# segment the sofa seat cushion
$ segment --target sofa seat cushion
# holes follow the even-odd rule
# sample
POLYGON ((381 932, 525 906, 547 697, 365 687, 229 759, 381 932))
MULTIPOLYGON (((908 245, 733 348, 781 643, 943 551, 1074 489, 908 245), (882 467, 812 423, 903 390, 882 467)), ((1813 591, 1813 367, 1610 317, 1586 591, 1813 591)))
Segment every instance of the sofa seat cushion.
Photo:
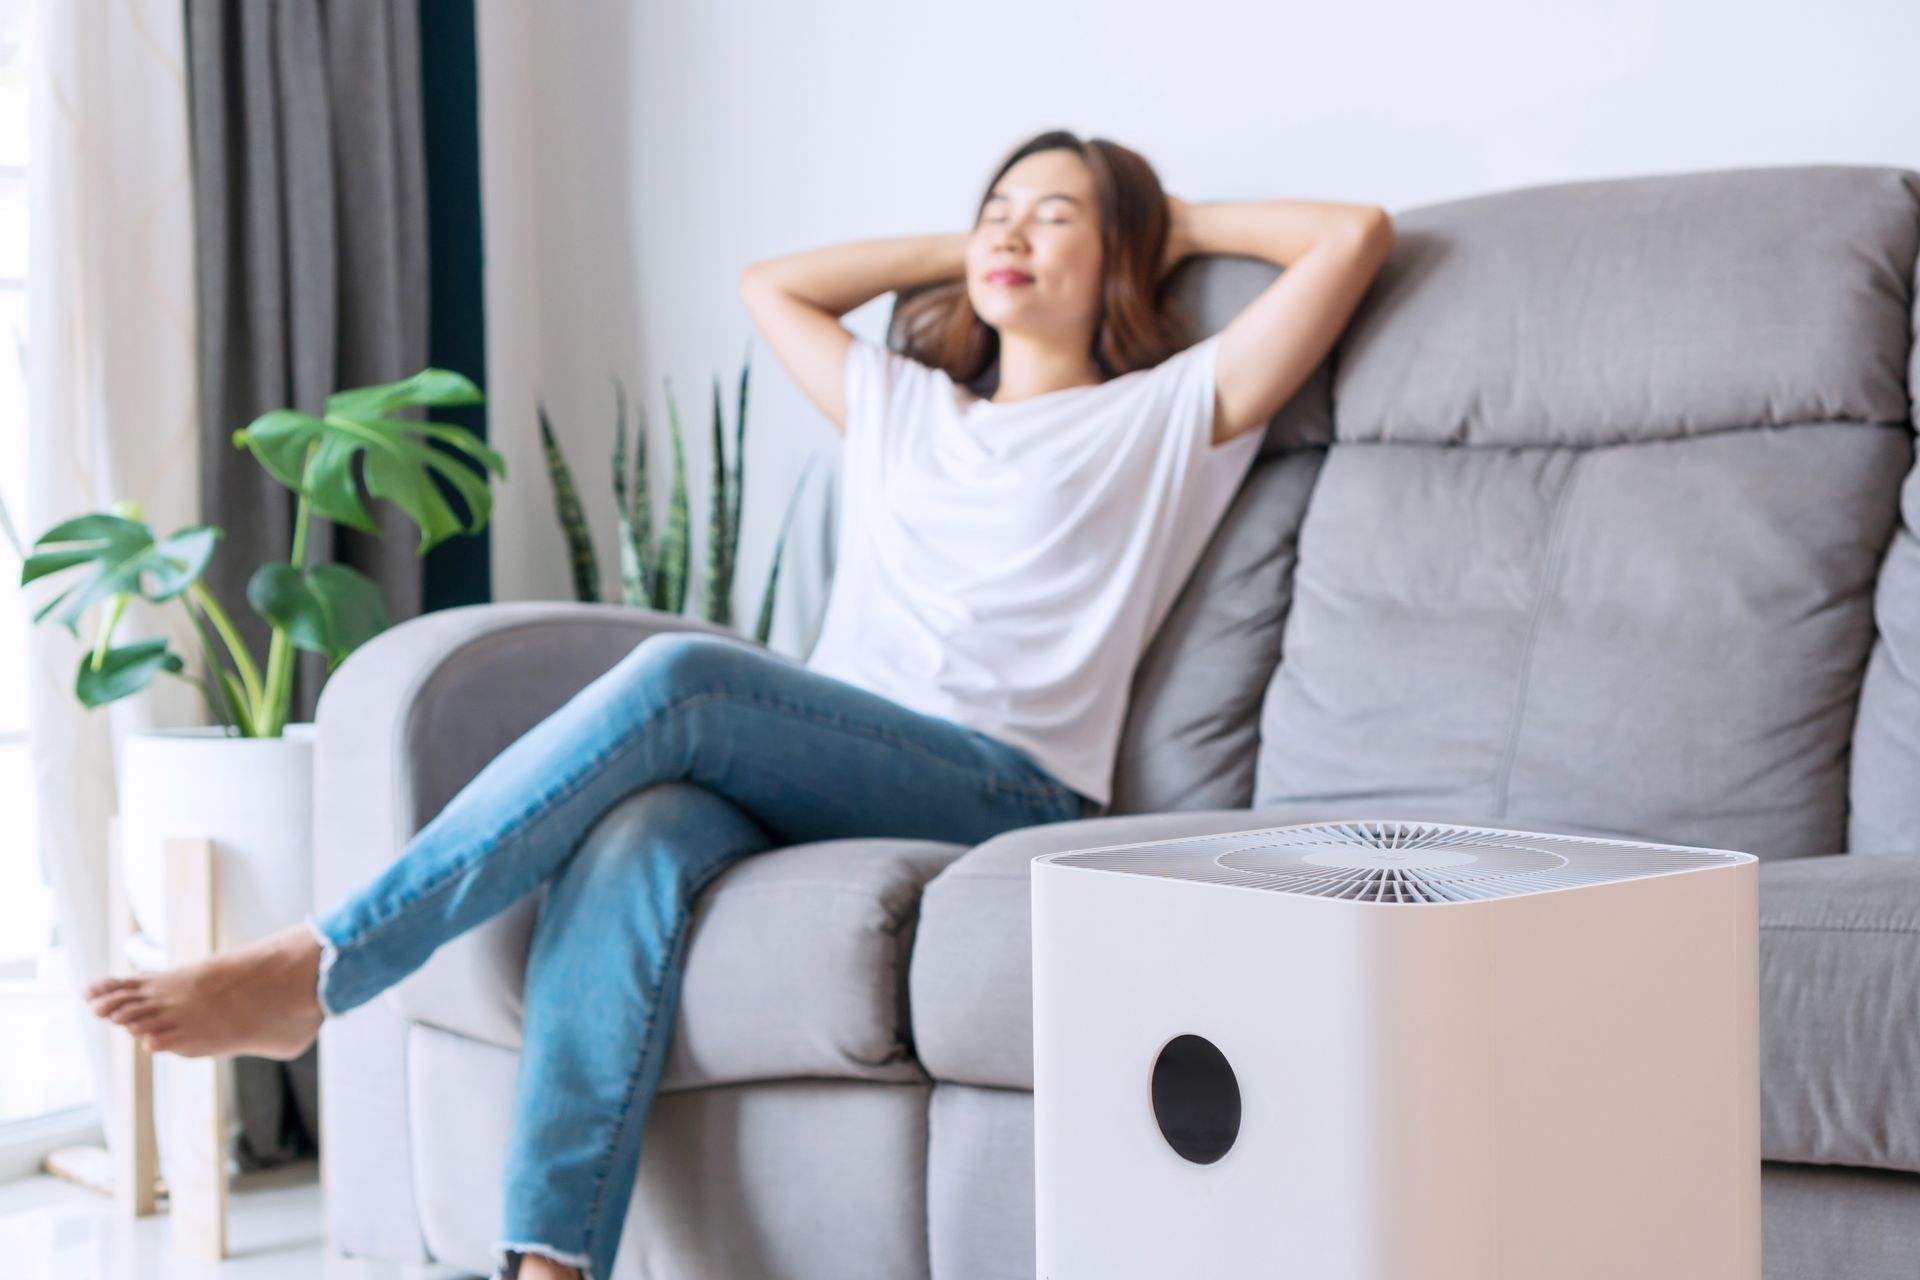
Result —
MULTIPOLYGON (((912 1054, 908 1030, 904 976, 918 898, 925 883, 963 850, 963 846, 930 841, 876 838, 831 840, 779 848, 744 858, 719 874, 695 903, 662 1090, 807 1076, 898 1081, 925 1080, 912 1054)), ((504 1048, 520 1046, 524 967, 542 891, 440 948, 427 964, 389 992, 407 1018, 504 1048)), ((586 840, 633 839, 653 787, 614 807, 586 840)))
POLYGON ((1760 867, 1760 951, 1763 1153, 1767 1159, 1920 1172, 1920 855, 1855 855, 1785 860, 1760 867))
MULTIPOLYGON (((1785 859, 1760 866, 1760 960, 1763 1150, 1769 1160, 1920 1171, 1920 856, 1858 855, 1785 859)), ((926 886, 908 977, 915 1045, 927 1074, 937 1081, 1001 1088, 1032 1089, 1030 860, 1043 853, 1359 816, 1416 818, 1434 816, 1396 804, 1364 815, 1275 807, 1097 818, 1022 829, 985 842, 949 865, 926 886)), ((1481 816, 1451 814, 1437 820, 1496 826, 1481 816)), ((1564 826, 1567 833, 1618 837, 1602 829, 1564 826)))
POLYGON ((1315 819, 1271 809, 1234 808, 1091 818, 1047 824, 1005 833, 972 849, 933 879, 922 896, 919 925, 908 976, 914 1039, 921 1064, 935 1080, 990 1087, 1032 1090, 1032 975, 1030 861, 1038 855, 1077 849, 1255 829, 1315 819))

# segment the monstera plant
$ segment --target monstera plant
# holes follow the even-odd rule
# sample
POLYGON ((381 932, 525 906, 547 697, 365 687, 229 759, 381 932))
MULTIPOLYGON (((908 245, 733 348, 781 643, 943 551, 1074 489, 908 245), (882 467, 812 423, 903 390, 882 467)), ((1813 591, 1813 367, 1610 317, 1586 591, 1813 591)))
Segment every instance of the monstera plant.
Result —
POLYGON ((484 397, 471 381, 455 372, 431 367, 401 381, 336 392, 318 416, 291 409, 270 410, 232 436, 297 497, 291 557, 262 565, 248 581, 247 602, 272 628, 264 666, 257 663, 220 604, 200 580, 224 532, 211 524, 183 529, 161 539, 131 500, 66 520, 41 535, 24 561, 21 584, 75 570, 75 581, 33 615, 36 623, 51 616, 77 637, 79 619, 96 604, 104 609, 93 642, 79 662, 73 692, 89 709, 137 693, 163 672, 198 684, 216 721, 252 738, 278 738, 287 724, 297 649, 326 654, 329 671, 388 623, 381 592, 373 581, 345 564, 306 564, 309 526, 316 516, 379 536, 382 531, 367 512, 361 493, 393 502, 421 529, 420 554, 457 533, 476 533, 491 515, 489 473, 506 478, 502 457, 465 428, 395 415, 405 409, 479 404, 484 397), (205 651, 206 680, 192 676, 165 636, 120 641, 116 635, 126 607, 135 596, 157 604, 179 599, 205 651), (435 478, 449 485, 465 510, 457 512, 435 478))

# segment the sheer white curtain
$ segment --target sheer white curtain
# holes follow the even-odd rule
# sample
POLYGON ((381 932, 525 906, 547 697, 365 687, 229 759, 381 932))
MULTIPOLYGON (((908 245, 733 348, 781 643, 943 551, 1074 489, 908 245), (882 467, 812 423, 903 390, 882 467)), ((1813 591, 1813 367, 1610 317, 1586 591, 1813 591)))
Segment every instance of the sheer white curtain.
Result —
MULTIPOLYGON (((183 21, 180 0, 37 0, 33 13, 31 217, 28 388, 28 503, 19 532, 27 543, 60 520, 125 499, 137 500, 161 537, 196 520, 198 510, 194 264, 183 21)), ((42 849, 77 987, 122 962, 108 954, 105 925, 107 817, 114 812, 117 742, 136 727, 204 723, 198 692, 181 680, 161 676, 144 694, 89 713, 72 696, 74 671, 94 620, 89 618, 78 641, 51 620, 32 629, 28 646, 30 729, 42 849)), ((191 628, 171 603, 165 610, 131 609, 121 623, 126 637, 168 634, 192 662, 191 628)), ((106 1081, 104 1025, 88 1017, 87 1037, 98 1097, 106 1081)))

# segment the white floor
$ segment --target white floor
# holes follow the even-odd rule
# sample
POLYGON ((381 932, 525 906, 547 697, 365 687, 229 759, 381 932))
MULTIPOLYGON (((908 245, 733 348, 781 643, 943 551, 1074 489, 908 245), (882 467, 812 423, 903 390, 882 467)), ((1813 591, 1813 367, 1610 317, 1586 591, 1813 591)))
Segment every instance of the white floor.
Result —
POLYGON ((21 1280, 449 1280, 469 1274, 442 1267, 411 1267, 360 1262, 334 1256, 324 1243, 317 1163, 308 1160, 289 1167, 236 1177, 229 1194, 228 1259, 218 1264, 191 1264, 174 1259, 166 1213, 129 1221, 114 1217, 107 1196, 46 1175, 0 1183, 0 1275, 21 1280))

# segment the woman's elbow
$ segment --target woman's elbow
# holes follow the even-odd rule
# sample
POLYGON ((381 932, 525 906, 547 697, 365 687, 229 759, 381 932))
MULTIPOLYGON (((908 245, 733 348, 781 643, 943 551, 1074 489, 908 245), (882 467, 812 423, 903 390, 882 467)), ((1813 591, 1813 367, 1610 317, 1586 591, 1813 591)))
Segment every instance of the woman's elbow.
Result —
POLYGON ((772 261, 761 261, 748 264, 740 272, 738 288, 741 298, 750 305, 757 299, 777 290, 777 269, 772 261))
POLYGON ((1363 216, 1363 229, 1368 236, 1379 240, 1385 245, 1390 245, 1395 235, 1395 230, 1392 218, 1384 207, 1375 205, 1369 207, 1363 216))

